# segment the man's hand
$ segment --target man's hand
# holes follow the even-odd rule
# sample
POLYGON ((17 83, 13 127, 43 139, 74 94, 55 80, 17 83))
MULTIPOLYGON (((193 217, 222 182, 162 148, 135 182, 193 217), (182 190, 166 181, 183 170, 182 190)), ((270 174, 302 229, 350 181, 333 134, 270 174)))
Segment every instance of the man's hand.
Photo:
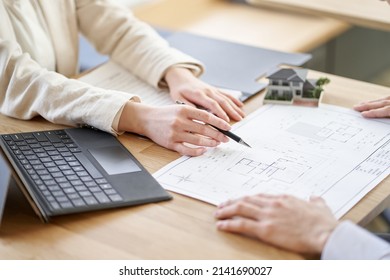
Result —
POLYGON ((362 113, 363 116, 369 118, 381 118, 390 117, 390 96, 387 97, 375 100, 364 102, 354 106, 354 109, 362 113))
POLYGON ((321 253, 329 236, 338 223, 322 198, 317 197, 306 201, 287 195, 270 195, 260 194, 258 195, 245 197, 237 200, 229 201, 220 205, 214 216, 218 219, 217 226, 219 230, 243 234, 251 236, 273 245, 300 253, 321 253))

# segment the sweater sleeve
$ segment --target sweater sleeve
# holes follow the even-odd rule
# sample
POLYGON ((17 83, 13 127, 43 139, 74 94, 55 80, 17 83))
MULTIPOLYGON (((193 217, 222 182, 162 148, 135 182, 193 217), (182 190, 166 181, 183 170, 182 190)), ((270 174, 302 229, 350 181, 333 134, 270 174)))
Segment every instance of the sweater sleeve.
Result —
POLYGON ((134 99, 138 102, 138 98, 128 93, 100 89, 76 80, 66 78, 62 75, 52 71, 49 71, 37 64, 27 53, 23 53, 21 49, 17 43, 0 39, 0 112, 11 117, 27 120, 39 115, 52 122, 62 124, 74 126, 86 124, 93 126, 104 131, 116 134, 112 126, 115 117, 117 113, 128 100, 134 99))
POLYGON ((366 260, 390 259, 390 244, 373 234, 349 221, 345 221, 338 225, 329 238, 324 248, 321 258, 324 259, 355 259, 366 260))
POLYGON ((108 0, 77 0, 77 15, 79 23, 79 27, 84 36, 91 42, 100 53, 111 56, 111 59, 154 87, 158 86, 166 71, 170 66, 179 64, 184 65, 188 65, 190 70, 197 76, 203 72, 203 67, 200 62, 169 46, 167 42, 163 39, 148 25, 139 20, 125 7, 108 0))

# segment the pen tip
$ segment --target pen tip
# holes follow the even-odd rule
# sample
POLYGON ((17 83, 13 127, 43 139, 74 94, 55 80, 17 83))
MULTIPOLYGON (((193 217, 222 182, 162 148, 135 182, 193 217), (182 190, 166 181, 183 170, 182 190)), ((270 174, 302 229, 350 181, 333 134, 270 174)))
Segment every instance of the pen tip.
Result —
POLYGON ((250 148, 252 148, 250 145, 243 141, 240 142, 240 143, 250 148))

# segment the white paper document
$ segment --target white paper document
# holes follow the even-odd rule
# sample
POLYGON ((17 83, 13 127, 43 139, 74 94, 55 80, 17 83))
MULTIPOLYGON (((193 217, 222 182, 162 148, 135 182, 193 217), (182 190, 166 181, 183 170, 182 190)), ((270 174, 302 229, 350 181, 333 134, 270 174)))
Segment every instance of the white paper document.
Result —
MULTIPOLYGON (((91 72, 79 78, 79 80, 100 88, 126 92, 134 94, 140 97, 142 102, 149 105, 158 106, 171 105, 175 103, 171 98, 167 90, 156 89, 122 67, 112 61, 109 61, 91 72)), ((224 92, 238 98, 243 94, 239 91, 227 89, 223 89, 224 92)))
POLYGON ((159 90, 146 83, 119 65, 111 61, 109 61, 91 72, 81 77, 79 80, 101 88, 122 91, 138 95, 145 104, 157 106, 169 105, 174 104, 169 94, 166 90, 159 90))
POLYGON ((364 119, 355 111, 332 106, 318 108, 278 105, 266 105, 233 127, 233 131, 253 148, 248 148, 231 141, 216 148, 210 149, 204 155, 197 157, 182 157, 163 168, 154 174, 155 178, 167 189, 214 204, 218 204, 229 199, 257 193, 280 194, 291 194, 307 200, 312 194, 323 197, 338 218, 344 214, 390 173, 390 122, 382 119, 370 120, 364 119))

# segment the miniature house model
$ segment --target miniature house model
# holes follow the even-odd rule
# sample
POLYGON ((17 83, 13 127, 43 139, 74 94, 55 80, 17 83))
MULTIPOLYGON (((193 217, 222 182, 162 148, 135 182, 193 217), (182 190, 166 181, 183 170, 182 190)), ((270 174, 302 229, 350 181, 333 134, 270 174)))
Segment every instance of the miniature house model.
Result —
POLYGON ((308 70, 303 69, 281 69, 266 78, 270 79, 269 80, 269 84, 265 99, 264 101, 267 103, 292 103, 295 101, 303 101, 306 99, 313 101, 313 99, 318 99, 313 96, 313 92, 316 86, 316 80, 307 80, 306 78, 308 70))

